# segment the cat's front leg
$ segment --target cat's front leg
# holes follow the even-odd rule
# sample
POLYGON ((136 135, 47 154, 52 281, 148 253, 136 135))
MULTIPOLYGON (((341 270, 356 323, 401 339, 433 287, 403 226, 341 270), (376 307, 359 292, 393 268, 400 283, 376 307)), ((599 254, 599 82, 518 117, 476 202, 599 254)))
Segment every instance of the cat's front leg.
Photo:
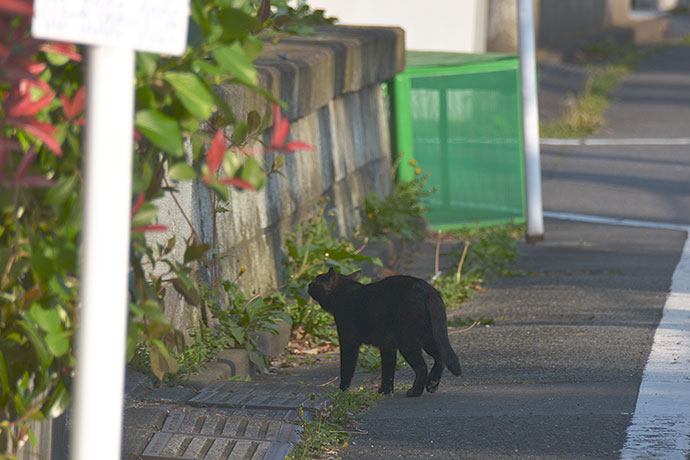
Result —
POLYGON ((340 389, 344 391, 349 388, 356 366, 359 350, 359 344, 355 343, 343 342, 341 339, 340 348, 340 389))
POLYGON ((380 349, 381 363, 381 385, 377 392, 384 394, 392 394, 394 391, 394 381, 395 367, 397 359, 397 350, 388 350, 380 349))

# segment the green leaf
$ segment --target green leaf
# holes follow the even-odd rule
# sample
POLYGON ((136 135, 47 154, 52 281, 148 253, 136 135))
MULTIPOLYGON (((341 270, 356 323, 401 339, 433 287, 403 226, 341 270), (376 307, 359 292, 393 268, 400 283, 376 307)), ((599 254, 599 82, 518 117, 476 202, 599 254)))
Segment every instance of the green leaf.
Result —
POLYGON ((172 284, 176 291, 182 295, 189 304, 194 305, 200 305, 201 299, 198 290, 194 287, 193 283, 188 279, 180 276, 172 280, 172 284))
POLYGON ((183 149, 180 129, 176 120, 154 109, 139 110, 136 114, 135 123, 138 130, 148 139, 164 151, 176 157, 181 157, 183 154, 183 149))
POLYGON ((246 161, 240 172, 240 178, 248 182, 258 190, 263 187, 266 181, 266 174, 262 167, 254 157, 248 156, 246 161))
POLYGON ((278 155, 274 158, 271 170, 273 171, 277 171, 283 167, 286 159, 284 155, 278 155))
POLYGON ((152 300, 148 300, 138 305, 144 315, 150 320, 155 322, 168 324, 167 318, 161 310, 160 306, 157 301, 152 300))
POLYGON ((209 250, 210 246, 209 244, 204 243, 196 245, 193 244, 187 247, 185 251, 184 258, 184 262, 185 264, 191 261, 199 259, 203 257, 205 253, 209 250))
POLYGON ((76 174, 65 176, 60 178, 56 185, 49 190, 46 195, 46 203, 55 206, 59 206, 65 203, 72 195, 78 183, 78 178, 76 174))
POLYGON ((149 163, 149 162, 142 158, 143 161, 139 161, 135 160, 135 164, 138 163, 139 168, 135 168, 135 173, 133 176, 133 193, 137 194, 143 192, 148 188, 153 177, 153 172, 149 163))
POLYGON ((173 235, 167 242, 161 251, 161 255, 166 255, 171 252, 175 245, 176 239, 175 235, 173 235))
POLYGON ((162 381, 166 373, 173 373, 179 371, 179 366, 175 358, 171 356, 164 344, 159 340, 155 339, 151 341, 152 346, 149 347, 151 368, 155 376, 162 381))
POLYGON ((173 88, 177 96, 188 111, 193 115, 204 120, 208 119, 212 115, 214 108, 214 98, 199 78, 194 74, 190 72, 174 71, 170 71, 163 74, 163 79, 169 83, 173 88))
POLYGON ((253 110, 248 113, 247 118, 247 123, 249 132, 252 133, 258 130, 261 124, 261 118, 260 114, 256 111, 253 110))
POLYGON ((31 308, 29 314, 32 319, 37 323, 40 328, 46 332, 59 332, 63 330, 60 314, 57 308, 53 308, 45 309, 35 304, 31 308))
POLYGON ((69 62, 71 58, 62 54, 55 53, 49 52, 45 52, 46 59, 51 65, 56 66, 62 66, 68 62, 69 62))
POLYGON ((235 76, 241 82, 251 86, 258 86, 258 77, 257 72, 252 62, 245 52, 241 45, 237 41, 231 45, 218 48, 213 51, 213 55, 216 61, 221 68, 235 76))
POLYGON ((133 218, 131 223, 132 227, 139 227, 147 225, 154 221, 157 217, 158 211, 157 207, 152 203, 144 203, 133 218))
POLYGON ((159 56, 158 54, 147 53, 143 52, 136 52, 136 62, 137 66, 145 76, 151 78, 154 74, 157 67, 159 56))
POLYGON ((9 383, 8 378, 7 365, 4 358, 4 353, 0 353, 0 400, 4 400, 5 391, 9 391, 9 383))
POLYGON ((64 355, 69 351, 70 347, 69 332, 65 331, 52 331, 46 334, 45 339, 46 344, 51 353, 56 357, 60 357, 64 355))
POLYGON ((231 8, 228 8, 218 11, 218 19, 223 27, 222 41, 228 42, 242 38, 248 34, 257 32, 261 30, 261 25, 256 18, 242 11, 231 8))
POLYGON ((42 367, 47 368, 53 360, 53 356, 50 354, 41 338, 34 327, 25 321, 21 320, 17 322, 24 330, 31 342, 40 360, 42 367))
POLYGON ((247 137, 249 131, 248 126, 246 123, 239 122, 235 124, 234 129, 232 136, 232 140, 235 145, 240 145, 244 142, 247 137))
POLYGON ((196 179, 197 175, 196 171, 193 167, 188 164, 184 162, 178 162, 171 167, 168 172, 168 176, 172 179, 178 181, 188 181, 196 179))
POLYGON ((250 36, 243 42, 243 47, 247 56, 252 62, 257 59, 259 55, 263 48, 263 41, 257 36, 250 36))
POLYGON ((229 195, 228 186, 217 181, 216 181, 209 184, 207 184, 209 188, 215 192, 218 196, 221 201, 229 201, 229 195))
POLYGON ((41 248, 34 248, 30 256, 31 264, 31 268, 38 278, 43 281, 48 281, 55 271, 55 261, 44 254, 41 248))
POLYGON ((69 407, 70 399, 69 392, 62 381, 60 381, 55 389, 52 393, 53 395, 50 400, 46 403, 45 416, 50 419, 60 416, 69 407))
POLYGON ((213 76, 219 75, 223 72, 222 68, 200 59, 198 59, 192 62, 192 67, 195 72, 202 73, 213 76))

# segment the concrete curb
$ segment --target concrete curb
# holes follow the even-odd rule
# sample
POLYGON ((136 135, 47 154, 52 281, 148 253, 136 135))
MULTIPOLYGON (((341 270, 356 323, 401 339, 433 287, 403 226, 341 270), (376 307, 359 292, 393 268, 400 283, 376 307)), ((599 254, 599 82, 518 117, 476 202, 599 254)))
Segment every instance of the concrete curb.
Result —
MULTIPOLYGON (((199 389, 219 380, 226 380, 232 377, 246 378, 254 373, 256 369, 245 349, 227 349, 220 352, 215 361, 206 364, 204 369, 197 375, 190 376, 185 385, 199 389)), ((282 353, 290 338, 291 332, 291 324, 281 320, 277 325, 277 334, 270 331, 256 331, 251 333, 252 337, 256 340, 259 351, 270 359, 282 353)))

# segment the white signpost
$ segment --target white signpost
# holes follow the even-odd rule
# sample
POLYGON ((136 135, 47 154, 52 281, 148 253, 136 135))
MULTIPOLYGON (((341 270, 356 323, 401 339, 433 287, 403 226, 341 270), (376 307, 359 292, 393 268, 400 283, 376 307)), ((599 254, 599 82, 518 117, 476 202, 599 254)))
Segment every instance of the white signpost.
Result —
POLYGON ((535 243, 543 240, 544 230, 541 179, 539 124, 537 89, 536 62, 534 23, 533 0, 518 0, 519 41, 519 59, 520 63, 523 127, 523 141, 525 161, 526 209, 526 238, 528 242, 535 243))
POLYGON ((71 446, 71 458, 78 460, 119 460, 121 449, 127 315, 127 295, 130 229, 134 103, 135 50, 177 55, 182 54, 186 46, 189 9, 189 0, 34 0, 33 37, 88 45, 86 78, 87 92, 84 177, 85 187, 81 289, 81 307, 76 330, 76 376, 74 396, 74 421, 71 446))

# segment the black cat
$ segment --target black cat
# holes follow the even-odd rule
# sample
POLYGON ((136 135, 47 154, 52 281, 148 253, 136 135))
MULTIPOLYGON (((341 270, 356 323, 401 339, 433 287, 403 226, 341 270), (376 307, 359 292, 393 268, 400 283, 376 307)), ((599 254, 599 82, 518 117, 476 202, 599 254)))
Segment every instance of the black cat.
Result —
POLYGON ((319 275, 309 286, 308 292, 326 311, 334 315, 340 342, 340 389, 345 391, 349 387, 356 365, 360 344, 370 344, 380 349, 382 368, 382 379, 379 393, 392 393, 397 351, 399 351, 415 372, 416 377, 412 388, 407 391, 407 396, 421 396, 426 385, 427 391, 434 392, 438 388, 443 370, 446 365, 454 375, 460 375, 461 367, 458 359, 450 344, 447 332, 446 309, 440 293, 425 281, 411 276, 392 276, 367 285, 358 282, 359 272, 347 276, 339 274, 332 268, 325 274, 319 275), (436 360, 429 374, 422 354, 422 348, 436 360))

